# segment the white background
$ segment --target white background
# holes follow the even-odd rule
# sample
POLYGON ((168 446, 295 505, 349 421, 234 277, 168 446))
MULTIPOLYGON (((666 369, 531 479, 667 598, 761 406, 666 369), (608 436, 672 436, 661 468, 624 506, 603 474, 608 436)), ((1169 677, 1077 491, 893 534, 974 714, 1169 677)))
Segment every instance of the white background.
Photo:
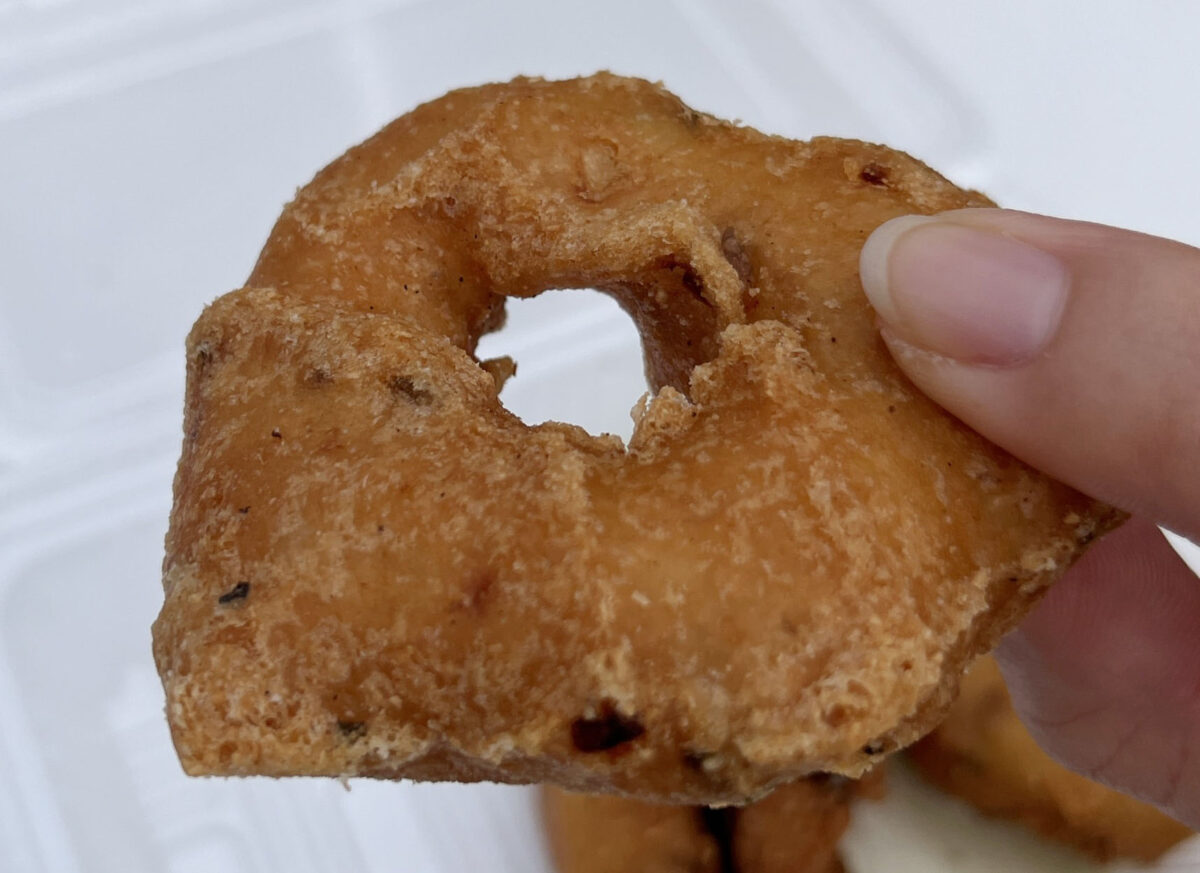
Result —
MULTIPOLYGON (((697 107, 788 135, 832 134, 878 140, 912 152, 962 184, 982 188, 1004 205, 1113 223, 1200 244, 1200 116, 1196 111, 1200 6, 1179 0, 1152 3, 907 0, 754 3, 612 0, 606 3, 226 0, 0 0, 0 871, 534 871, 546 869, 530 791, 510 788, 316 782, 186 780, 173 759, 149 648, 149 627, 160 601, 159 568, 181 417, 183 336, 205 302, 241 284, 282 205, 319 167, 394 116, 453 87, 527 73, 558 77, 606 68, 662 81, 697 107)), ((624 316, 598 295, 554 294, 514 307, 510 325, 484 352, 514 354, 522 368, 504 400, 530 422, 555 417, 627 435, 629 408, 643 388, 636 337, 624 316)), ((1087 869, 1079 860, 972 815, 898 774, 889 802, 860 810, 846 848, 852 871, 1087 869)), ((1183 852, 1170 868, 1200 869, 1200 851, 1183 852)))

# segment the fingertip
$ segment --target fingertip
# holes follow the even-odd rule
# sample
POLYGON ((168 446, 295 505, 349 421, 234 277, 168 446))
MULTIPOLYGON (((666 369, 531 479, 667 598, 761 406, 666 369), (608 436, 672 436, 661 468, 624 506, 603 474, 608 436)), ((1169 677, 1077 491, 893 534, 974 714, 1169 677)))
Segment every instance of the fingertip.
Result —
POLYGON ((1200 507, 1193 484, 1200 455, 1195 426, 1200 420, 1200 396, 1177 374, 1187 370, 1200 344, 1199 298, 1200 250, 1124 230, 1003 210, 979 209, 928 216, 903 216, 881 225, 860 252, 862 287, 879 316, 882 337, 903 371, 921 391, 969 426, 1034 467, 1090 495, 1194 536, 1200 531, 1200 507))
POLYGON ((861 251, 859 262, 861 280, 866 296, 884 324, 898 325, 899 319, 890 291, 889 260, 897 242, 902 236, 915 228, 933 221, 933 217, 921 215, 906 215, 891 219, 878 227, 868 238, 861 251))
POLYGON ((1035 739, 1052 757, 1092 778, 1148 800, 1178 816, 1195 821, 1200 811, 1200 759, 1193 767, 1178 754, 1200 738, 1200 640, 1194 632, 1200 624, 1200 583, 1153 524, 1136 519, 1097 543, 1061 581, 1056 584, 1020 627, 1004 638, 995 652, 1016 709, 1035 739), (1172 785, 1192 785, 1196 792, 1172 791, 1172 785))

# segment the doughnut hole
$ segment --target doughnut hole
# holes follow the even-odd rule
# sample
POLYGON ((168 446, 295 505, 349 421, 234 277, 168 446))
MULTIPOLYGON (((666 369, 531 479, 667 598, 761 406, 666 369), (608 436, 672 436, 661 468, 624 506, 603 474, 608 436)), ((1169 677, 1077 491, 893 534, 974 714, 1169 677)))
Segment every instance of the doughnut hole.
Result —
POLYGON ((510 298, 506 301, 507 317, 504 328, 481 338, 475 354, 481 362, 509 357, 517 365, 514 375, 505 381, 500 397, 506 408, 530 425, 552 420, 574 424, 594 435, 615 434, 627 442, 634 428, 630 411, 647 388, 640 338, 632 320, 610 296, 592 289, 565 289, 546 292, 531 298, 510 298))

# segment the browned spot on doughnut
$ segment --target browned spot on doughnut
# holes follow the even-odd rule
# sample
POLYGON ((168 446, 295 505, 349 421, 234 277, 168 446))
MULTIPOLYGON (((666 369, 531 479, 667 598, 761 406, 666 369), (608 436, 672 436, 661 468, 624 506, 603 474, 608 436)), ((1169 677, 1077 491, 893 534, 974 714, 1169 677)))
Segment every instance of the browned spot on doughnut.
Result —
POLYGON ((238 582, 229 590, 218 597, 218 604, 226 605, 247 598, 250 590, 250 583, 244 580, 238 582))
POLYGON ((202 373, 213 360, 213 353, 210 345, 206 342, 202 342, 197 345, 194 355, 194 358, 198 372, 202 373))
POLYGON ((610 700, 601 704, 597 715, 577 718, 571 725, 571 738, 574 746, 579 752, 592 753, 614 749, 636 739, 645 733, 645 728, 637 719, 621 714, 610 700))
POLYGON ((393 396, 418 406, 429 406, 433 401, 433 394, 424 388, 418 387, 410 377, 403 375, 395 375, 388 380, 387 385, 393 396))
POLYGON ((486 608, 493 595, 497 579, 496 573, 488 568, 472 575, 465 584, 461 598, 455 604, 455 608, 463 610, 477 615, 482 613, 486 608))
POLYGON ((686 262, 673 255, 658 259, 657 266, 661 269, 669 273, 678 280, 682 288, 694 298, 709 308, 713 307, 712 302, 705 297, 705 284, 704 279, 692 264, 686 262))
POLYGON ((703 772, 707 761, 712 758, 713 752, 690 750, 685 750, 682 757, 683 763, 691 770, 699 772, 703 772))
POLYGON ((712 303, 705 297, 705 287, 703 279, 697 271, 689 266, 684 269, 681 278, 683 287, 699 301, 711 307, 712 303))
POLYGON ((863 182, 880 187, 886 187, 888 183, 889 169, 885 166, 872 162, 863 166, 859 173, 859 177, 863 182))
POLYGON ((327 368, 323 366, 316 366, 307 371, 304 376, 304 384, 310 387, 318 387, 327 385, 333 381, 333 377, 331 371, 327 368))
POLYGON ((731 226, 722 232, 721 243, 722 252, 737 274, 742 283, 748 285, 752 282, 753 271, 750 260, 734 230, 731 226))
POLYGON ((824 718, 825 723, 832 727, 839 727, 847 721, 848 715, 846 709, 840 704, 836 704, 825 713, 824 718))

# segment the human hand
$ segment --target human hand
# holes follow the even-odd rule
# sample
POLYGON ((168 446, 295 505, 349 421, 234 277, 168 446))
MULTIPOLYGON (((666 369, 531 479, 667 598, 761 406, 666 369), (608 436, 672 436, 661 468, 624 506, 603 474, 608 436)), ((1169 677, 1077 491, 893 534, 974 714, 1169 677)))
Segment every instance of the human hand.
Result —
POLYGON ((889 221, 871 235, 860 256, 863 285, 880 318, 882 335, 897 362, 919 388, 962 421, 1033 466, 1086 493, 1132 512, 1132 520, 1094 546, 997 650, 1015 705, 1036 739, 1055 758, 1083 774, 1150 802, 1200 830, 1200 582, 1156 528, 1159 524, 1194 540, 1200 538, 1200 250, 1172 241, 1104 226, 995 209, 973 209, 889 221))

